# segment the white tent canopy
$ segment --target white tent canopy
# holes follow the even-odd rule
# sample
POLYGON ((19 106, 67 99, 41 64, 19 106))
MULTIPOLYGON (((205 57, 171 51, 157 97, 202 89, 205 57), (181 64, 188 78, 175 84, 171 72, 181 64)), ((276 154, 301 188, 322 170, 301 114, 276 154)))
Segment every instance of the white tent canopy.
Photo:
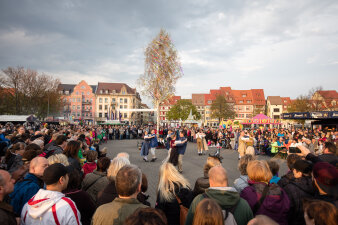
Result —
POLYGON ((30 115, 0 115, 0 122, 26 122, 28 117, 30 117, 30 115))

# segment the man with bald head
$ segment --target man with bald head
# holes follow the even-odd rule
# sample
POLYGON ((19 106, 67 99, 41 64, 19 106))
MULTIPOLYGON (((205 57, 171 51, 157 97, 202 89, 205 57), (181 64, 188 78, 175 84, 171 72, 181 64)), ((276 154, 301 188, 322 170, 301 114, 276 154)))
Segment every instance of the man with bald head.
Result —
POLYGON ((11 199, 11 204, 14 208, 14 212, 20 215, 23 207, 28 201, 30 199, 38 192, 40 188, 43 188, 44 184, 42 180, 41 179, 45 169, 48 167, 48 162, 46 158, 42 157, 36 157, 31 160, 28 173, 24 178, 24 180, 19 182, 15 184, 14 190, 11 194, 10 196, 12 200, 11 199))
POLYGON ((188 213, 185 225, 191 225, 193 221, 195 211, 198 204, 201 201, 205 198, 210 198, 216 201, 222 209, 228 212, 232 212, 235 220, 238 225, 245 225, 253 218, 253 214, 250 207, 246 201, 247 200, 242 199, 236 189, 232 187, 228 187, 228 178, 226 170, 220 165, 219 166, 215 166, 210 169, 208 174, 209 178, 210 188, 206 189, 205 193, 197 195, 191 204, 188 213))
POLYGON ((16 217, 13 211, 13 207, 5 202, 4 198, 14 190, 14 178, 13 180, 11 174, 4 170, 0 170, 0 224, 12 225, 16 225, 17 223, 16 217))

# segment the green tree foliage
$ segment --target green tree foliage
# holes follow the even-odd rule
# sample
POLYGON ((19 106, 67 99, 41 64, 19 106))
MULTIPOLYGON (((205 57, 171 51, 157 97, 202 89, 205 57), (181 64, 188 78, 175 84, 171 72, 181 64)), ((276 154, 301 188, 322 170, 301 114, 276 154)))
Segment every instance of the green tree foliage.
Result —
POLYGON ((58 92, 58 85, 60 84, 59 80, 47 75, 38 73, 37 71, 29 69, 25 69, 22 67, 12 68, 14 67, 9 67, 1 71, 0 78, 1 81, 0 86, 0 114, 10 114, 23 115, 34 114, 40 118, 45 118, 47 114, 51 115, 54 113, 59 111, 62 104, 61 101, 61 96, 58 92))
POLYGON ((141 89, 141 93, 148 97, 152 99, 154 105, 157 110, 157 130, 159 130, 160 118, 160 104, 167 100, 174 95, 175 91, 175 86, 177 81, 183 74, 181 67, 180 61, 178 57, 177 52, 169 35, 163 28, 159 33, 151 42, 147 47, 145 51, 145 72, 139 77, 138 82, 141 89))
POLYGON ((187 119, 190 113, 191 110, 193 115, 195 120, 199 120, 201 117, 201 116, 198 112, 196 106, 192 104, 191 100, 186 99, 182 99, 178 101, 177 102, 169 111, 167 115, 169 120, 179 120, 181 119, 183 121, 187 119))
POLYGON ((212 102, 211 109, 211 116, 212 118, 216 118, 220 121, 219 122, 223 119, 231 119, 235 117, 235 112, 232 105, 228 103, 225 97, 221 95, 218 95, 214 101, 212 102))

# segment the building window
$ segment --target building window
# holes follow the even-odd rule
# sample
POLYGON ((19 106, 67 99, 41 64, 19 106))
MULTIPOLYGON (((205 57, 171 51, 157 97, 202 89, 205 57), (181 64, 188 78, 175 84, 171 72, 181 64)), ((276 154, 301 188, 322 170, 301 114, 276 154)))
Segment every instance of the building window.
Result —
POLYGON ((208 104, 212 104, 212 101, 210 100, 208 100, 208 104))
POLYGON ((120 105, 120 109, 123 109, 123 107, 124 106, 120 105))
POLYGON ((252 116, 252 114, 246 114, 246 118, 251 118, 252 116))
POLYGON ((102 98, 99 98, 99 103, 102 103, 102 98))
POLYGON ((250 111, 251 108, 248 106, 246 107, 246 111, 250 111))
POLYGON ((127 107, 127 105, 124 105, 125 110, 127 107))
POLYGON ((106 94, 110 93, 108 92, 110 91, 106 90, 106 94))
POLYGON ((81 86, 81 89, 85 89, 85 86, 81 86))
POLYGON ((102 105, 99 105, 99 110, 102 110, 102 105))
POLYGON ((274 117, 272 118, 276 119, 280 119, 280 116, 278 115, 274 115, 274 117))
POLYGON ((73 104, 72 109, 75 110, 75 105, 74 106, 73 104))
POLYGON ((105 105, 104 109, 105 108, 106 111, 108 109, 108 105, 105 105))
POLYGON ((65 91, 65 95, 66 93, 68 96, 69 92, 70 91, 65 91))
POLYGON ((84 92, 81 92, 82 95, 84 95, 84 92))
POLYGON ((273 112, 274 111, 275 112, 279 112, 279 108, 274 108, 273 112))
POLYGON ((247 100, 247 103, 251 103, 251 100, 247 100))
POLYGON ((91 94, 89 93, 91 92, 87 92, 87 95, 91 94))
POLYGON ((122 94, 126 94, 126 92, 124 91, 122 91, 122 94))
POLYGON ((92 106, 90 106, 90 110, 92 110, 92 106))
POLYGON ((124 118, 127 118, 127 113, 124 113, 124 118))
POLYGON ((115 98, 112 98, 112 102, 115 102, 115 98))
POLYGON ((77 116, 80 117, 80 113, 78 113, 77 116))
POLYGON ((102 117, 102 113, 99 113, 99 117, 102 117))
POLYGON ((109 113, 105 113, 105 118, 107 118, 108 114, 109 113))
POLYGON ((80 110, 80 106, 78 104, 77 109, 80 110))
POLYGON ((243 103, 243 100, 240 100, 239 103, 243 103))
POLYGON ((248 95, 245 94, 243 94, 242 97, 244 98, 248 95))
POLYGON ((102 92, 104 91, 100 90, 100 94, 104 93, 102 92))
POLYGON ((120 98, 120 103, 123 103, 123 98, 120 98))
POLYGON ((128 104, 128 99, 126 97, 124 100, 125 105, 127 102, 128 104))
POLYGON ((108 103, 108 98, 105 98, 105 103, 108 103))
POLYGON ((78 93, 80 92, 76 91, 76 95, 80 94, 78 93))

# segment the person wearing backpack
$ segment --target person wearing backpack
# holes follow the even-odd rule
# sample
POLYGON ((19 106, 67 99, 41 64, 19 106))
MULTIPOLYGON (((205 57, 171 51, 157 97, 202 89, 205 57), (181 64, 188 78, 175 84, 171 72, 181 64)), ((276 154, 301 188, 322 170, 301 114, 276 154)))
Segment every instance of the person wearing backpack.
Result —
POLYGON ((246 201, 242 199, 236 189, 232 187, 228 187, 228 178, 226 170, 220 165, 211 168, 208 173, 210 186, 205 192, 204 194, 200 194, 194 198, 193 202, 192 202, 187 215, 185 225, 192 225, 197 206, 203 199, 208 198, 215 200, 219 205, 225 215, 224 218, 226 224, 232 224, 245 225, 253 218, 253 214, 250 207, 246 201), (231 220, 232 217, 235 220, 231 220))

